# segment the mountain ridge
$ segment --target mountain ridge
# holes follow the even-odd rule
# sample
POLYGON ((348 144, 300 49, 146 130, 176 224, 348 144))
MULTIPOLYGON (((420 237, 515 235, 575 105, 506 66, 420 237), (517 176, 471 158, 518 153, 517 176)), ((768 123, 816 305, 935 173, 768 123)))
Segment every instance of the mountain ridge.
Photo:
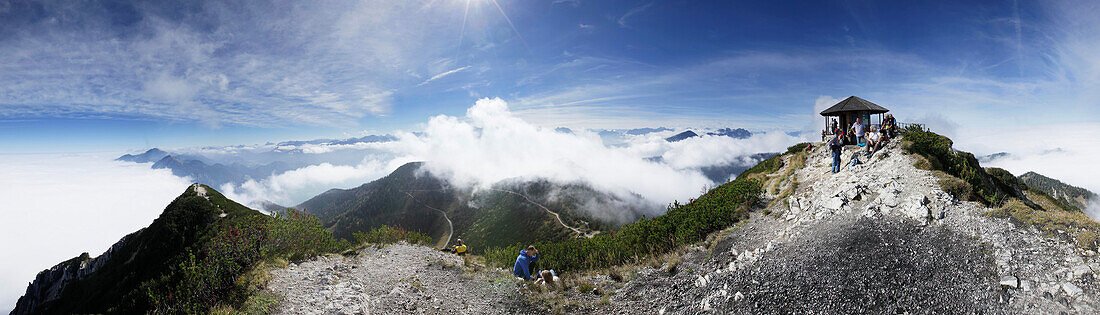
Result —
POLYGON ((93 312, 115 312, 125 309, 146 309, 150 306, 135 290, 145 282, 154 279, 168 269, 173 259, 187 248, 196 244, 210 225, 219 220, 230 220, 240 216, 263 215, 231 201, 210 188, 199 184, 193 184, 182 194, 170 203, 161 214, 150 225, 122 238, 101 255, 92 258, 86 253, 43 271, 28 287, 27 294, 20 298, 11 314, 93 312))
POLYGON ((155 162, 170 154, 157 148, 152 148, 143 153, 138 155, 126 154, 115 159, 117 161, 121 161, 139 163, 144 163, 155 162))
POLYGON ((499 183, 488 189, 479 189, 456 187, 424 170, 425 162, 413 162, 404 165, 385 177, 350 189, 331 189, 303 202, 295 207, 317 216, 336 237, 349 238, 354 233, 386 225, 423 233, 443 242, 452 230, 455 238, 462 238, 476 253, 488 247, 534 240, 558 240, 614 229, 619 219, 615 217, 599 217, 583 208, 591 204, 604 205, 603 211, 614 209, 629 218, 640 216, 637 206, 618 197, 597 191, 582 184, 558 184, 543 180, 516 180, 499 183), (543 209, 544 205, 553 208, 552 213, 543 209))
POLYGON ((1090 203, 1098 200, 1097 194, 1086 189, 1063 183, 1059 180, 1044 176, 1032 171, 1030 171, 1017 177, 1021 180, 1029 187, 1034 188, 1046 194, 1064 207, 1074 209, 1072 210, 1081 211, 1088 208, 1090 203))

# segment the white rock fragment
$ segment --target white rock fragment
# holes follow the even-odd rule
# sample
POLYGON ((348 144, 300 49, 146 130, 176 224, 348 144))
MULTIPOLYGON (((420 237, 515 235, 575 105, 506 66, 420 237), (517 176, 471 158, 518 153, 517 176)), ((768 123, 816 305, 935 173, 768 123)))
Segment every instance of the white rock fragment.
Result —
POLYGON ((835 211, 840 209, 844 204, 844 200, 843 200, 839 197, 834 197, 828 199, 824 202, 821 204, 823 208, 835 211))
POLYGON ((1064 282, 1061 287, 1064 290, 1068 296, 1075 297, 1083 293, 1083 290, 1081 289, 1077 286, 1072 283, 1068 282, 1064 282))
POLYGON ((707 285, 707 279, 703 276, 698 276, 698 277, 695 281, 695 285, 698 287, 703 287, 707 285))
POLYGON ((1009 276, 1002 277, 1000 281, 1000 285, 1003 286, 1013 288, 1018 288, 1020 285, 1019 280, 1017 277, 1009 275, 1009 276))

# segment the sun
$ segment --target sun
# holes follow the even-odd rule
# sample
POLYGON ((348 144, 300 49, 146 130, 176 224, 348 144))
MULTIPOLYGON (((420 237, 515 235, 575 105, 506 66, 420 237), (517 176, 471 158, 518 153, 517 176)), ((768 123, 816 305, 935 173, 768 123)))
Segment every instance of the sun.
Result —
POLYGON ((511 28, 516 36, 527 49, 530 50, 529 46, 512 21, 503 8, 497 0, 464 0, 465 2, 463 12, 462 24, 460 28, 459 41, 458 45, 461 47, 464 38, 464 34, 469 14, 470 3, 476 1, 482 3, 491 3, 495 7, 511 28))

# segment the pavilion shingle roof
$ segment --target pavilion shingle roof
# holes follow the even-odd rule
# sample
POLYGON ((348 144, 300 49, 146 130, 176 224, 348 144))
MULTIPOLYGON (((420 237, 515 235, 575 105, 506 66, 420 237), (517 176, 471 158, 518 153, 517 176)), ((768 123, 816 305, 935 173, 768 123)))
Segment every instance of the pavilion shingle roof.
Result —
POLYGON ((885 113, 889 111, 889 110, 871 102, 855 96, 850 96, 850 97, 821 112, 821 116, 837 116, 840 112, 862 111, 866 111, 874 114, 885 113))

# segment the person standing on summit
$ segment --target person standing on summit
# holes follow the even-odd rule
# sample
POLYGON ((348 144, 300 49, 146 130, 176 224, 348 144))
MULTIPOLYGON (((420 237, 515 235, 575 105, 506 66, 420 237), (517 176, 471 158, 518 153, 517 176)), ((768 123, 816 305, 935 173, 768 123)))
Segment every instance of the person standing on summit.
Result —
POLYGON ((838 173, 840 170, 840 166, 841 162, 840 158, 842 146, 841 141, 841 136, 842 135, 838 134, 833 137, 831 141, 827 144, 832 156, 832 173, 838 173))
POLYGON ((862 123, 862 119, 857 117, 855 122, 852 127, 856 138, 856 144, 863 143, 867 140, 865 140, 866 126, 862 123))
POLYGON ((527 249, 521 250, 515 262, 513 270, 513 274, 517 277, 523 278, 525 280, 530 280, 531 273, 530 269, 530 265, 538 261, 538 252, 533 246, 529 246, 527 249))

